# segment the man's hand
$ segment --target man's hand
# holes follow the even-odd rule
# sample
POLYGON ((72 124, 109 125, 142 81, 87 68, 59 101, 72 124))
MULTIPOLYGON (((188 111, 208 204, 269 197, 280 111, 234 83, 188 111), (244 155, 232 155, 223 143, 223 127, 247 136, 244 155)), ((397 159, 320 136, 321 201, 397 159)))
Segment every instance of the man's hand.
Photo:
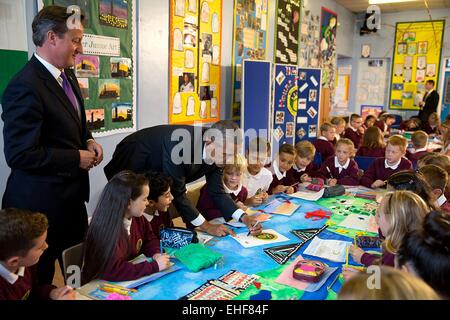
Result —
POLYGON ((94 166, 98 166, 103 160, 103 147, 94 140, 92 139, 88 141, 87 146, 88 150, 92 152, 96 155, 97 158, 94 164, 94 166))
POLYGON ((207 221, 205 221, 199 228, 203 231, 209 234, 214 236, 223 237, 229 234, 233 236, 237 235, 233 232, 233 231, 222 224, 212 224, 207 221))
POLYGON ((242 223, 244 223, 248 228, 251 233, 251 235, 258 235, 260 234, 262 230, 262 226, 261 223, 257 223, 259 224, 254 227, 257 221, 257 219, 253 217, 246 214, 244 214, 241 218, 242 223))
POLYGON ((96 154, 94 152, 90 151, 83 150, 79 150, 80 158, 80 162, 79 166, 80 168, 85 170, 88 171, 94 166, 97 160, 96 154))

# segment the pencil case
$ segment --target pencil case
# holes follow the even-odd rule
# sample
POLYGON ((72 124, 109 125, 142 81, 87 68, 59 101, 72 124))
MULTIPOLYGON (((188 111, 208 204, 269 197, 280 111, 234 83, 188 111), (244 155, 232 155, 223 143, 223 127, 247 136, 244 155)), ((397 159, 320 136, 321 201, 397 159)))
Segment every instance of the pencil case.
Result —
POLYGON ((293 272, 293 277, 298 280, 302 281, 315 283, 320 281, 321 278, 325 272, 327 268, 325 264, 319 261, 311 260, 300 260, 295 266, 293 272))
POLYGON ((163 247, 167 248, 171 248, 178 249, 188 245, 192 243, 199 243, 198 239, 197 234, 195 230, 190 230, 182 228, 164 228, 160 230, 160 237, 163 247))

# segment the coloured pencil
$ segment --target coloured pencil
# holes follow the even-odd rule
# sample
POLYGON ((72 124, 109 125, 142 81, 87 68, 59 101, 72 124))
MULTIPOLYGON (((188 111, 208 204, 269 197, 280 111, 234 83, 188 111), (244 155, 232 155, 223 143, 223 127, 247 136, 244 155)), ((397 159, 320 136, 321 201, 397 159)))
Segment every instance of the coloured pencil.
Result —
POLYGON ((328 172, 329 173, 331 178, 334 179, 334 177, 330 170, 328 166, 326 168, 328 172))
POLYGON ((346 262, 345 266, 348 267, 349 253, 349 247, 347 244, 346 249, 346 262))
MULTIPOLYGON (((260 222, 260 220, 257 220, 255 224, 254 224, 252 228, 255 228, 260 222)), ((250 229, 247 235, 248 236, 250 236, 251 232, 250 229)))
POLYGON ((339 272, 335 278, 327 288, 327 290, 330 290, 332 287, 336 282, 340 276, 340 274, 339 272))

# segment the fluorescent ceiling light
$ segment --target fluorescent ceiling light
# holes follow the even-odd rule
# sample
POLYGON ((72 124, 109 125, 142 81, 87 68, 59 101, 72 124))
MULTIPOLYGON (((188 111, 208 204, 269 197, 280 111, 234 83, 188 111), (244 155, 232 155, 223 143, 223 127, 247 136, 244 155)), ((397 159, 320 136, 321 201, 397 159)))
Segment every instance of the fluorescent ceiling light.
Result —
POLYGON ((375 4, 387 4, 394 3, 411 2, 415 2, 418 0, 370 0, 368 1, 370 5, 375 4))

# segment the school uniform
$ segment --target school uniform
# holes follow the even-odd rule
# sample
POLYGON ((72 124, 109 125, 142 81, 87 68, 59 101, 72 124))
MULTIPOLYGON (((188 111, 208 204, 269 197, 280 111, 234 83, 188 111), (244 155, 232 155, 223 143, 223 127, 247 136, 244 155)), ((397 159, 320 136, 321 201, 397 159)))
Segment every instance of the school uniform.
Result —
POLYGON ((384 147, 368 148, 370 147, 360 146, 357 151, 356 156, 367 157, 372 157, 376 158, 385 157, 385 149, 384 147))
POLYGON ((358 172, 359 169, 357 164, 354 160, 350 159, 343 165, 340 164, 336 156, 335 157, 327 159, 322 165, 320 169, 320 174, 323 179, 337 179, 337 183, 341 185, 346 185, 355 186, 359 185, 359 181, 358 172))
POLYGON ((243 184, 247 190, 248 194, 248 198, 254 197, 259 189, 265 192, 267 192, 273 180, 272 173, 267 168, 263 168, 255 175, 250 174, 247 169, 244 171, 242 180, 243 184))
POLYGON ((351 126, 350 126, 345 130, 344 137, 345 138, 349 139, 354 143, 354 147, 357 149, 360 145, 363 137, 363 134, 361 133, 356 129, 351 126))
POLYGON ((360 181, 360 185, 371 188, 371 185, 377 180, 385 181, 393 174, 400 171, 407 170, 412 170, 412 164, 409 160, 405 158, 401 158, 396 164, 392 165, 388 165, 386 158, 377 158, 369 167, 365 172, 363 176, 360 181))
POLYGON ((269 188, 268 193, 272 194, 273 189, 280 185, 286 186, 290 186, 298 182, 293 178, 291 170, 282 173, 279 169, 278 161, 274 161, 271 168, 272 170, 273 176, 273 180, 269 188))
POLYGON ((21 266, 17 272, 18 273, 13 273, 0 264, 0 301, 13 300, 31 300, 35 299, 40 300, 50 300, 50 292, 57 287, 48 284, 40 285, 37 282, 36 266, 26 268, 21 266))
POLYGON ((100 278, 109 281, 129 281, 158 272, 159 268, 156 261, 134 264, 129 261, 142 254, 149 258, 155 254, 160 252, 160 242, 153 232, 150 225, 144 216, 128 219, 124 219, 124 225, 127 235, 128 243, 118 242, 115 254, 109 263, 105 271, 100 278))
MULTIPOLYGON (((199 198, 197 204, 197 210, 204 216, 207 221, 222 217, 227 220, 231 220, 225 218, 224 214, 216 207, 211 196, 210 195, 206 184, 201 189, 199 198)), ((242 184, 235 190, 231 190, 224 184, 225 193, 229 194, 233 201, 236 202, 240 201, 240 202, 244 203, 247 198, 248 194, 247 190, 242 184)))
POLYGON ((301 177, 305 174, 306 174, 310 177, 314 178, 319 176, 319 172, 320 168, 313 162, 312 161, 309 165, 304 168, 300 168, 298 167, 294 164, 292 168, 289 170, 288 174, 292 176, 295 181, 294 183, 297 182, 301 182, 301 177))
POLYGON ((160 239, 160 230, 164 228, 170 228, 174 226, 171 218, 169 212, 160 212, 157 210, 152 214, 143 213, 145 218, 150 224, 153 232, 158 239, 160 239))
POLYGON ((380 120, 375 123, 375 127, 376 125, 381 130, 383 134, 390 133, 391 129, 390 126, 387 125, 384 121, 380 120))
POLYGON ((412 152, 407 152, 407 153, 406 157, 412 162, 416 162, 421 158, 427 154, 428 154, 427 147, 423 148, 421 148, 417 149, 412 152))
POLYGON ((372 265, 381 265, 386 266, 395 267, 395 254, 394 254, 387 252, 383 252, 381 256, 373 254, 368 253, 364 253, 361 258, 361 264, 362 264, 366 267, 368 267, 372 265))
POLYGON ((428 134, 428 135, 433 134, 437 134, 438 132, 438 126, 431 126, 428 122, 422 125, 422 130, 428 134))
POLYGON ((333 157, 335 154, 335 148, 332 142, 330 141, 326 138, 322 136, 318 137, 314 143, 313 143, 316 149, 316 152, 320 153, 322 158, 322 161, 324 161, 330 157, 333 157))
POLYGON ((441 208, 441 209, 447 213, 450 213, 450 204, 447 200, 446 196, 443 193, 438 199, 436 202, 437 206, 441 208))

